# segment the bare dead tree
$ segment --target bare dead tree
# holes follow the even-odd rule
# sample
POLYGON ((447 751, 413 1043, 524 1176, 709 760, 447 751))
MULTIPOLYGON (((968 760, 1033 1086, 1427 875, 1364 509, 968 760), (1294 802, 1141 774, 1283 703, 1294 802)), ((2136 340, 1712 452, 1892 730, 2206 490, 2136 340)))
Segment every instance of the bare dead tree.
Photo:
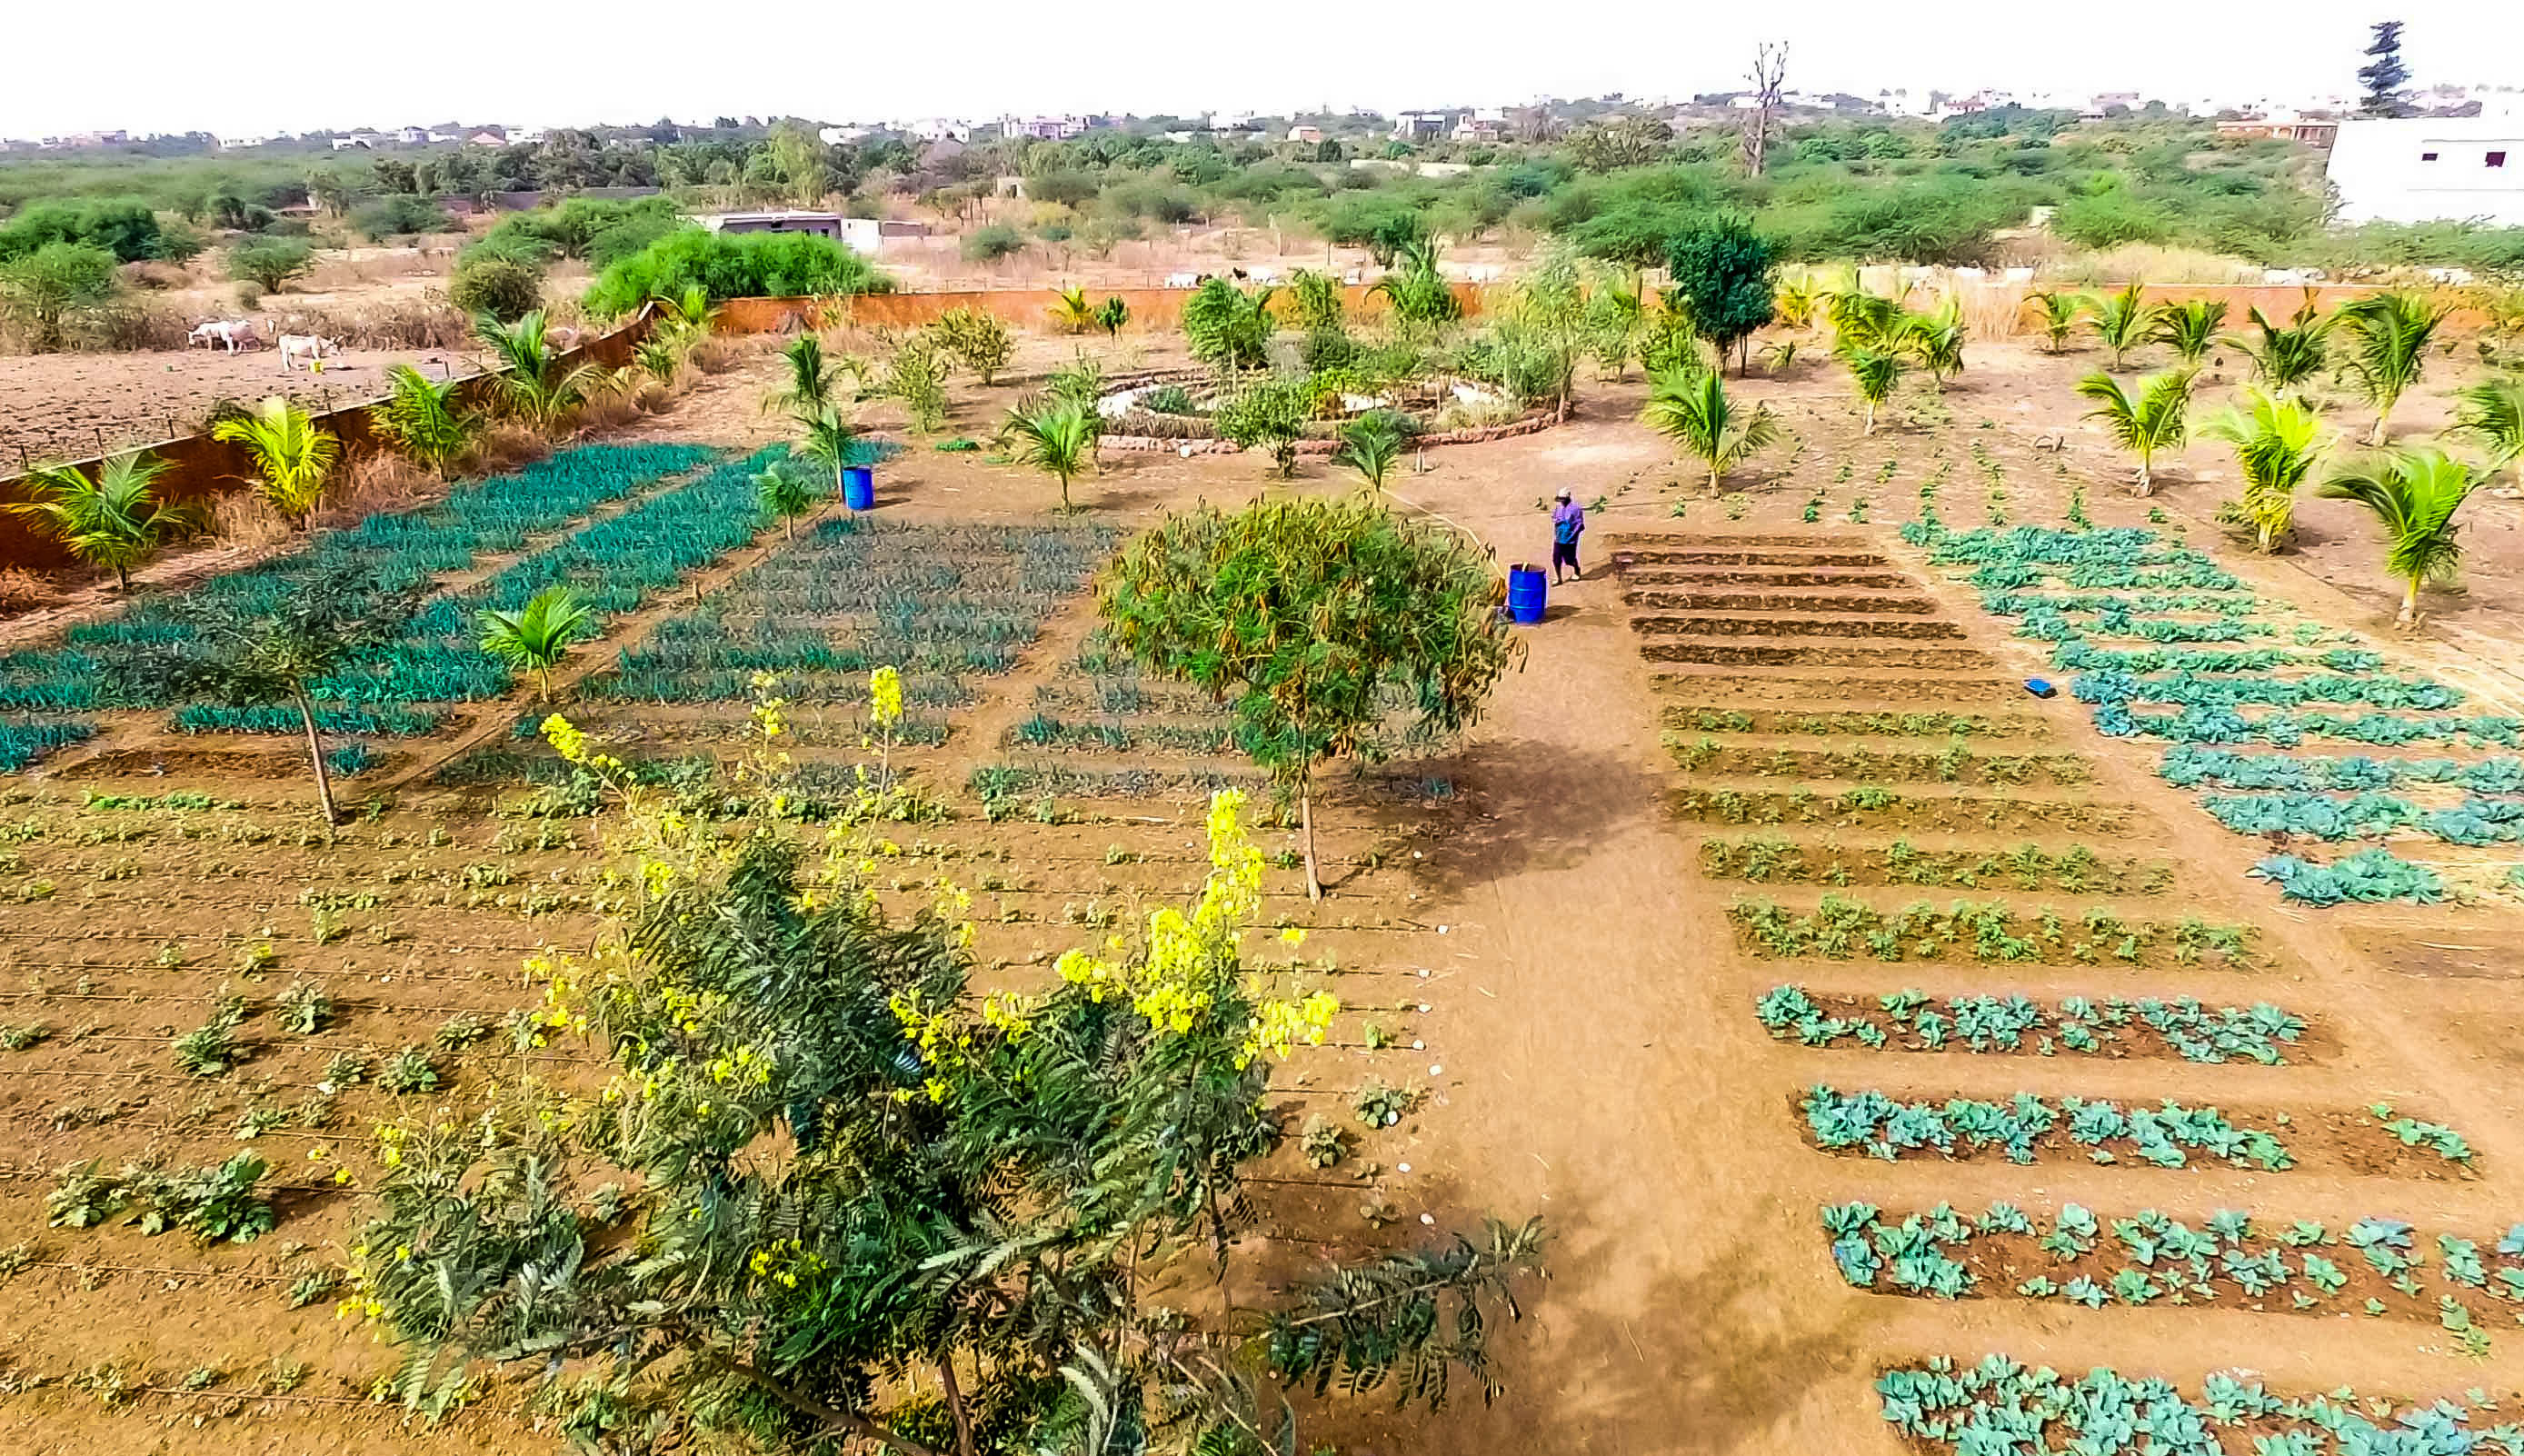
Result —
POLYGON ((1767 150, 1774 119, 1781 105, 1782 86, 1788 52, 1786 41, 1774 44, 1765 42, 1758 45, 1756 62, 1747 78, 1753 83, 1754 106, 1748 113, 1744 123, 1741 154, 1748 176, 1758 177, 1764 173, 1767 150))

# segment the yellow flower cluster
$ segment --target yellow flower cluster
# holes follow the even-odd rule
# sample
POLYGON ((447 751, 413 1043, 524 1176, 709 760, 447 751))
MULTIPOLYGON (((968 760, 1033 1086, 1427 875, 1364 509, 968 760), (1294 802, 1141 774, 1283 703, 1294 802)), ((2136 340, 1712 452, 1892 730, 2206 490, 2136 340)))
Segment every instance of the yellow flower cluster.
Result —
POLYGON ((777 1284, 789 1289, 798 1289, 801 1275, 810 1277, 824 1269, 825 1265, 818 1255, 805 1249, 798 1239, 782 1239, 758 1249, 750 1258, 749 1267, 754 1278, 777 1284))
POLYGON ((564 760, 603 774, 620 772, 624 766, 619 759, 597 752, 590 736, 557 712, 547 716, 539 726, 540 731, 564 760))
POLYGON ((873 669, 870 678, 870 718, 878 727, 890 727, 903 717, 903 698, 901 678, 897 668, 890 664, 873 669))
POLYGON ((716 1059, 709 1064, 706 1072, 714 1082, 725 1085, 768 1086, 773 1068, 771 1059, 746 1046, 739 1046, 727 1055, 716 1059))

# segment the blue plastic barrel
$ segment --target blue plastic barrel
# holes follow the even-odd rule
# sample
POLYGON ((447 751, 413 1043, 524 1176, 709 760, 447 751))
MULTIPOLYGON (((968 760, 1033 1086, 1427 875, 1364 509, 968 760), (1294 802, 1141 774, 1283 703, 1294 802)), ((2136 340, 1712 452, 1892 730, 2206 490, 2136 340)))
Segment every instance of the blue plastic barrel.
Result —
POLYGON ((842 473, 846 506, 852 511, 872 510, 875 503, 872 469, 867 466, 845 466, 842 473))
POLYGON ((1546 614, 1547 587, 1544 571, 1520 563, 1509 568, 1508 605, 1511 617, 1516 623, 1528 625, 1540 623, 1546 614))

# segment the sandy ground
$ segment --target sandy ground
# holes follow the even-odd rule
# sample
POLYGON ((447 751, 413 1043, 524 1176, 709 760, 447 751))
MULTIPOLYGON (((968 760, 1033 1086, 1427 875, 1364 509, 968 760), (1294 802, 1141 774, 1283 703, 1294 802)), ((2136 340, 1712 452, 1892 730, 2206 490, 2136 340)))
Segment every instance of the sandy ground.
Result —
MULTIPOLYGON (((1359 1147, 1384 1171, 1368 1185, 1289 1161, 1245 1246, 1281 1268, 1491 1213, 1550 1221, 1552 1273, 1495 1350, 1510 1395, 1418 1419, 1343 1405, 1325 1430, 1345 1453, 1896 1453, 1868 1386, 1878 1368, 1941 1353, 2161 1374, 2193 1386, 2209 1370, 2250 1369, 2291 1392, 2340 1385, 2405 1397, 2524 1390, 2524 1338, 2504 1326, 2486 1364, 2457 1360, 2434 1325, 2199 1309, 2078 1309, 1993 1296, 1947 1304, 1850 1291, 1833 1272, 1814 1208, 1854 1197, 1900 1209, 2009 1199, 2043 1215, 2073 1199, 2108 1216, 2245 1207, 2265 1218, 2397 1216, 2433 1228, 2501 1229, 2514 1220, 2524 1142, 2524 1055, 2507 1044, 2517 978, 2512 909, 2288 910, 2239 873, 2257 851, 2156 778, 2150 747, 2098 738, 2075 704, 2004 695, 2039 659, 1894 539, 1933 452, 1955 462, 1944 514, 1977 524, 1976 440, 2006 464, 2014 520, 2057 521, 2075 484, 2102 524, 2145 518, 2064 392, 2086 362, 1993 350, 1941 404, 1952 419, 1863 438, 1835 375, 1751 382, 1808 445, 1792 474, 1746 480, 1740 514, 1681 489, 1667 448, 1632 422, 1639 383, 1591 387, 1567 427, 1490 446, 1434 451, 1392 494, 1470 529, 1509 560, 1542 556, 1552 489, 1598 499, 1586 581, 1564 589, 1476 732, 1448 756, 1407 770, 1448 782, 1448 800, 1349 792, 1324 814, 1338 893, 1310 916, 1285 873, 1269 889, 1342 967, 1343 1032, 1274 1078, 1292 1114, 1339 1099, 1370 1072, 1430 1093, 1417 1115, 1359 1147), (1685 779, 1659 741, 1661 706, 1731 692, 1820 706, 1988 706, 2033 716, 2048 747, 2085 760, 2092 784, 2017 797, 2106 806, 2126 818, 2119 833, 2036 836, 2176 864, 2179 888, 2148 910, 2251 924, 2261 947, 2247 969, 1762 961, 1736 943, 1723 908, 1744 887, 1703 875, 1696 848, 1713 826, 1675 819, 1666 800, 1685 779), (1804 1143, 1789 1099, 1820 1079, 1926 1095, 2062 1092, 2345 1114, 2378 1097, 2458 1127, 2481 1150, 2476 1180, 2315 1162, 2288 1173, 1827 1158, 1804 1143), (1668 532, 1819 540, 1884 558, 1984 666, 1966 670, 1680 671, 1644 660, 1623 579, 1604 569, 1619 538, 1668 532), (1805 1050, 1772 1042, 1751 1015, 1756 997, 1788 978, 1872 995, 1896 989, 2277 999, 2324 1028, 2326 1055, 2281 1068, 1805 1050), (1370 1051, 1349 1029, 1372 1014, 1425 1046, 1370 1051), (1356 1211, 1372 1195, 1396 1205, 1401 1233, 1378 1236, 1356 1211), (1823 522, 1797 519, 1814 489, 1830 503, 1823 522)), ((210 787, 281 823, 300 788, 283 758, 259 773, 168 760, 159 778, 143 753, 119 774, 42 784, 6 812, 62 826, 17 850, 57 898, 0 909, 0 944, 17 975, 0 1019, 98 1025, 0 1063, 0 1244, 31 1238, 48 1261, 0 1285, 0 1363, 52 1383, 0 1400, 0 1435, 28 1453, 541 1450, 490 1408, 424 1434, 355 1401, 386 1354, 273 1294, 299 1265, 270 1239, 238 1254, 41 1226, 48 1168, 154 1143, 193 1161, 225 1148, 246 1090, 174 1077, 164 1038, 193 1023, 234 950, 259 936, 356 1007, 339 1041, 391 1047, 426 1037, 449 1009, 512 1004, 517 954, 591 932, 591 919, 425 893, 495 850, 500 824, 405 769, 400 805, 334 850, 172 840, 80 844, 76 788, 210 787), (300 890, 365 885, 389 861, 414 886, 327 945, 306 934, 300 890), (62 1382, 103 1361, 150 1388, 112 1408, 62 1382), (315 1367, 287 1397, 244 1393, 279 1351, 315 1367), (65 1128, 66 1104, 129 1101, 117 1122, 65 1128), (168 938, 189 946, 195 971, 150 968, 168 938), (199 1367, 221 1371, 211 1396, 173 1390, 199 1367)), ((1178 894, 1195 882, 1196 803, 1083 802, 1084 825, 954 823, 941 837, 1008 847, 1022 919, 984 925, 980 953, 1014 973, 1082 934, 1053 907, 1099 898, 1178 894)), ((2326 503, 2308 503, 2306 552, 2254 559, 2208 528, 2217 458, 2195 448, 2159 503, 2224 562, 2324 621, 2374 631, 2389 614, 2365 527, 2326 503)), ((2389 649, 2445 675, 2520 694, 2509 597, 2524 587, 2513 502, 2480 502, 2466 596, 2431 600, 2437 623, 2389 649)), ((896 519, 1041 519, 1056 503, 1049 481, 918 442, 880 472, 882 510, 896 519)), ((1137 525, 1198 498, 1232 504, 1276 489, 1255 460, 1115 457, 1075 495, 1096 518, 1137 525)), ((1082 598, 919 765, 943 785, 1003 752, 995 741, 1090 625, 1082 598)), ((775 362, 758 353, 642 429, 739 444, 767 435, 752 401, 775 362)), ((293 1102, 326 1048, 273 1044, 250 1071, 293 1102)), ((281 1233, 323 1249, 347 1230, 345 1200, 310 1198, 281 1233)), ((985 436, 1024 378, 960 398, 951 432, 985 436)), ((510 854, 536 880, 583 885, 588 857, 565 849, 510 854)), ((598 659, 681 608, 672 603, 615 626, 598 659)), ((1021 374, 1067 357, 1068 341, 1034 340, 1021 374)), ((455 733, 413 750, 442 759, 464 745, 455 733)), ((354 1130, 391 1110, 366 1100, 343 1119, 354 1130)), ((1296 490, 1347 488, 1311 464, 1296 490)), ((521 705, 479 710, 477 739, 521 705)), ((712 568, 704 590, 743 569, 751 553, 712 568)))

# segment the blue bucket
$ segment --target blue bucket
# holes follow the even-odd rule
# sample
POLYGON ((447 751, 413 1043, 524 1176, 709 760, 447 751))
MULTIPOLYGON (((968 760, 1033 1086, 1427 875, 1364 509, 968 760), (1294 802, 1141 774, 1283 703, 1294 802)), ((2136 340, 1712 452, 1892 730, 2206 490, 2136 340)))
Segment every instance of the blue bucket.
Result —
POLYGON ((1510 567, 1507 599, 1510 615, 1515 622, 1526 625, 1539 624, 1544 618, 1547 601, 1547 584, 1544 571, 1520 563, 1510 567))
POLYGON ((867 466, 844 466, 842 474, 846 507, 852 511, 872 510, 875 503, 872 469, 867 466))

